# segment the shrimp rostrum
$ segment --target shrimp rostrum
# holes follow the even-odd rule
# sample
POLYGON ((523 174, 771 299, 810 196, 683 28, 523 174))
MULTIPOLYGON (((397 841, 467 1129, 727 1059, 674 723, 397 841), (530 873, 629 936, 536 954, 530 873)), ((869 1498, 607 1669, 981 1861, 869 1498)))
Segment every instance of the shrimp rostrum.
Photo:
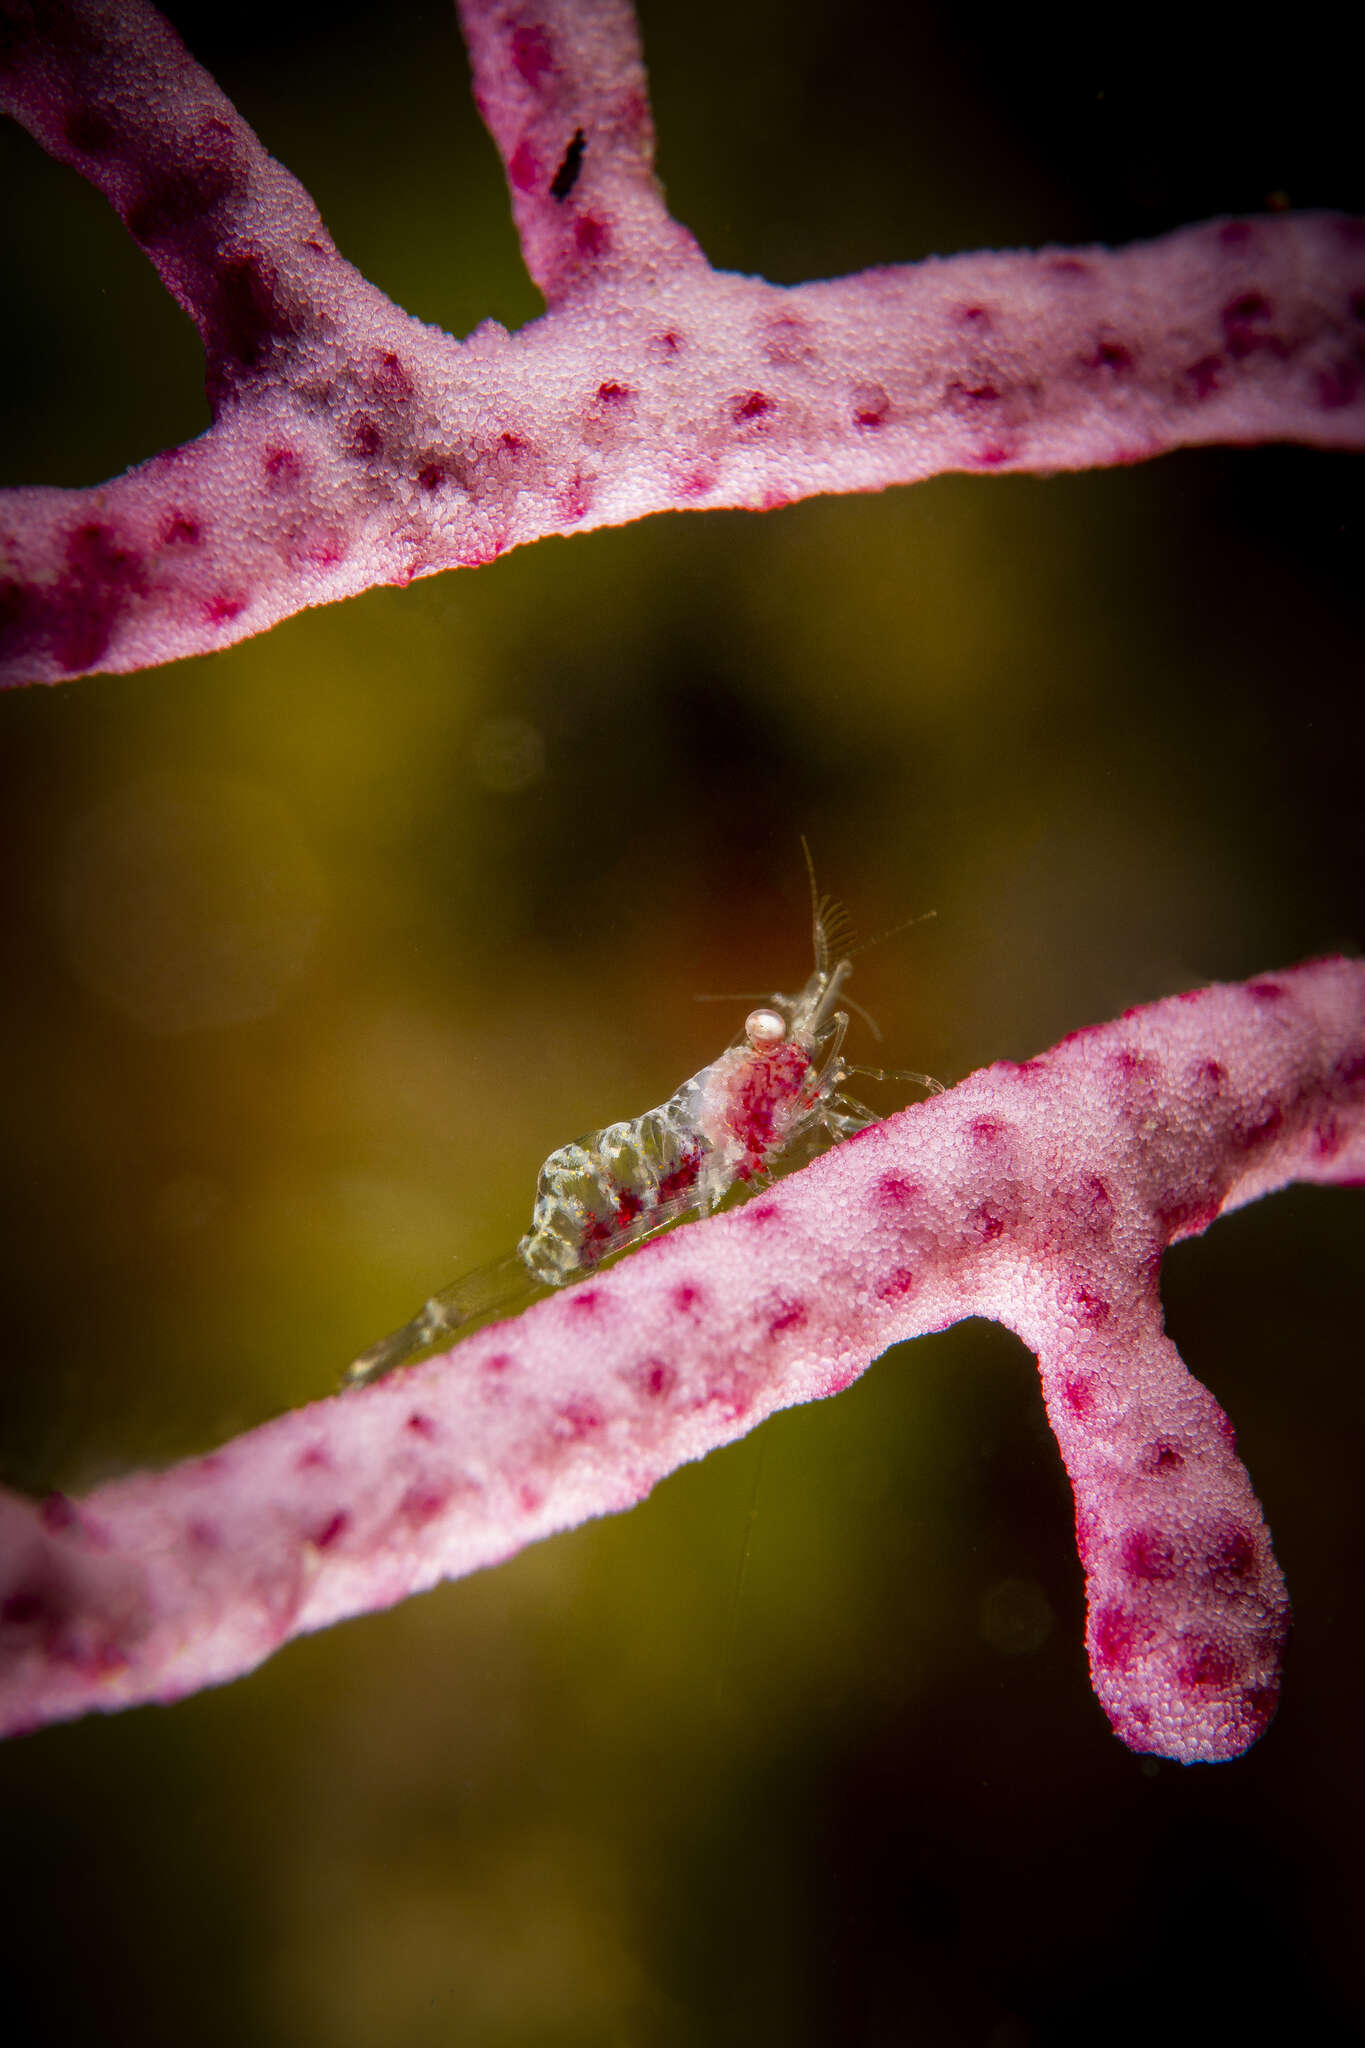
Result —
POLYGON ((851 1076, 910 1081, 936 1092, 941 1085, 927 1075, 852 1065, 842 1052, 850 1018, 840 1005, 852 965, 852 949, 833 959, 842 914, 817 892, 811 872, 814 971, 799 994, 771 994, 746 1017, 742 1037, 687 1081, 662 1105, 561 1146, 549 1155, 540 1170, 530 1228, 511 1256, 465 1276, 427 1301, 411 1321, 363 1353, 346 1372, 346 1385, 364 1384, 432 1349, 438 1342, 539 1288, 558 1288, 585 1277, 610 1257, 684 1217, 710 1214, 737 1184, 768 1181, 774 1173, 868 1127, 877 1115, 843 1091, 851 1076))

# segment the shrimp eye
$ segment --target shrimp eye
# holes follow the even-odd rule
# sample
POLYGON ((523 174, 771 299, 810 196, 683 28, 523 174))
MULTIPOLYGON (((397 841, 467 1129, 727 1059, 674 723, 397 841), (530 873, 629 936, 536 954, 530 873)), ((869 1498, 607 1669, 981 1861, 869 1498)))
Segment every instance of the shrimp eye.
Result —
POLYGON ((787 1028, 786 1020, 777 1011, 767 1008, 760 1008, 751 1013, 746 1020, 745 1033, 751 1045, 757 1050, 782 1043, 786 1036, 787 1028))

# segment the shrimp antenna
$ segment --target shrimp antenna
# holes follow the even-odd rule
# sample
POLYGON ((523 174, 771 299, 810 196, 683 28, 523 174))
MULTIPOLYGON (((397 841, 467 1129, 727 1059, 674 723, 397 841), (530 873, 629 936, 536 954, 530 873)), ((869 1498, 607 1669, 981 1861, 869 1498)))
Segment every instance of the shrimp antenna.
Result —
POLYGON ((813 948, 817 973, 825 977, 829 971, 831 957, 848 957, 853 950, 850 943, 853 933, 852 921, 843 905, 819 891, 809 845, 803 833, 801 841, 809 878, 811 898, 813 948))
POLYGON ((937 914, 936 910, 930 910, 910 917, 895 924, 871 938, 862 941, 847 949, 850 958, 856 956, 921 923, 935 918, 937 914))

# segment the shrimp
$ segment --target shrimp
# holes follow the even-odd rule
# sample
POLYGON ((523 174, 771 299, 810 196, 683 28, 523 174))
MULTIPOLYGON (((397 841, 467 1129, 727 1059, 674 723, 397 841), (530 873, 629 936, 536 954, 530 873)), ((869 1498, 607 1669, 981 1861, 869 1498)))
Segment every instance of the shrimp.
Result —
POLYGON ((942 1085, 926 1074, 852 1065, 842 1054, 849 1017, 839 1006, 856 948, 833 960, 834 938, 843 934, 838 908, 818 894, 808 848, 815 969, 799 994, 771 994, 746 1017, 741 1038, 681 1085, 664 1104, 560 1146, 540 1168, 530 1227, 510 1256, 464 1276, 428 1300, 409 1322, 359 1356, 345 1373, 345 1386, 367 1384, 430 1349, 442 1339, 543 1289, 562 1287, 587 1276, 603 1262, 684 1217, 711 1214, 736 1184, 768 1181, 779 1168, 860 1132, 878 1116, 843 1090, 851 1076, 909 1081, 937 1093, 942 1085))

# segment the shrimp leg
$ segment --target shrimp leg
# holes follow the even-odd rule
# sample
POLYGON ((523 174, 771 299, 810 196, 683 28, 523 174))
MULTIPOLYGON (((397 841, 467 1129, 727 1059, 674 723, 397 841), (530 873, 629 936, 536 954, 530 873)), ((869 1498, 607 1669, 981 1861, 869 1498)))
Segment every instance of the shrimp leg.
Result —
POLYGON ((370 1347, 349 1365, 343 1377, 343 1388, 367 1385, 435 1348, 442 1339, 513 1306, 540 1289, 517 1252, 468 1273, 431 1297, 408 1322, 370 1347))

